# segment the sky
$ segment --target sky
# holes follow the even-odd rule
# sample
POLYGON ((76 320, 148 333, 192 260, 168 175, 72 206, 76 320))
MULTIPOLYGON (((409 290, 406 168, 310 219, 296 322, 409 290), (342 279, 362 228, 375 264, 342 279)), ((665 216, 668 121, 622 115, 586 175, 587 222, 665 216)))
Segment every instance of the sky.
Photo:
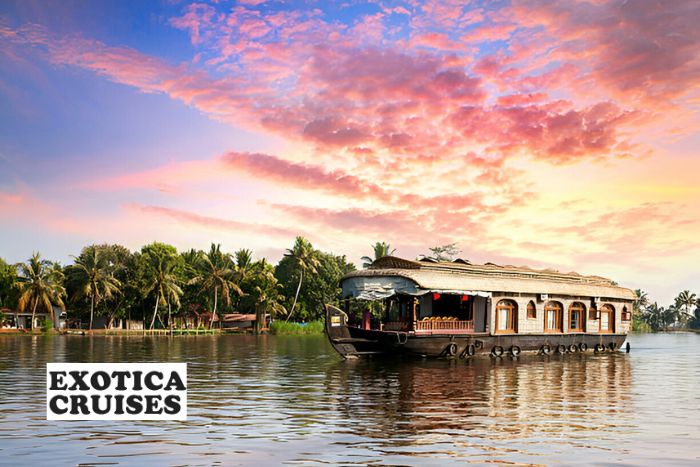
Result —
POLYGON ((0 11, 0 258, 23 261, 34 251, 65 264, 86 244, 109 242, 135 249, 156 239, 188 250, 219 242, 227 252, 250 247, 256 256, 276 261, 300 234, 321 250, 345 255, 357 265, 375 241, 389 241, 399 257, 414 258, 436 245, 457 243, 461 257, 476 262, 522 265, 606 276, 667 305, 680 290, 700 291, 700 5, 698 1, 415 1, 211 1, 2 1, 0 11))

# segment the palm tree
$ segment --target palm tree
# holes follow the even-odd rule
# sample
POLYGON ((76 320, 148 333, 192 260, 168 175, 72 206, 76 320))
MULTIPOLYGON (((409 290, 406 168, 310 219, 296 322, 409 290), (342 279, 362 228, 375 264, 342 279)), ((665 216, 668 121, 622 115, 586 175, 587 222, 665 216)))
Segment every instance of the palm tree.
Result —
POLYGON ((687 322, 688 318, 692 317, 690 312, 690 308, 694 306, 697 302, 697 296, 693 293, 691 294, 689 290, 684 290, 677 296, 675 300, 675 304, 678 309, 683 308, 684 310, 682 321, 687 322))
POLYGON ((659 306, 655 301, 647 307, 644 315, 644 319, 647 324, 655 331, 662 329, 663 325, 663 316, 665 312, 664 308, 659 306))
POLYGON ((101 249, 94 245, 85 248, 79 257, 74 257, 74 264, 68 268, 69 278, 76 286, 75 299, 90 298, 90 315, 89 330, 92 330, 95 308, 102 301, 110 300, 114 296, 119 293, 122 285, 120 281, 113 276, 113 272, 109 262, 101 249))
POLYGON ((390 244, 385 242, 377 242, 372 246, 373 250, 374 259, 368 256, 364 256, 360 259, 363 261, 363 268, 367 268, 376 260, 385 256, 389 256, 393 255, 396 249, 392 249, 390 244))
POLYGON ((168 314, 170 320, 170 314, 171 302, 180 307, 179 297, 184 293, 178 284, 178 280, 174 270, 177 264, 173 255, 167 254, 161 254, 148 252, 145 256, 148 262, 147 283, 144 291, 144 295, 154 294, 155 300, 154 312, 149 329, 153 329, 158 312, 158 308, 160 304, 168 306, 168 314))
POLYGON ((287 249, 287 250, 284 256, 292 258, 294 262, 299 270, 299 282, 296 290, 292 307, 287 316, 286 319, 288 322, 295 309, 303 279, 304 271, 315 274, 320 264, 312 245, 303 236, 298 236, 292 249, 287 249))
POLYGON ((263 322, 268 311, 272 316, 281 313, 287 313, 281 302, 285 299, 281 292, 282 286, 278 281, 274 274, 274 268, 263 259, 255 264, 255 285, 252 293, 255 305, 256 317, 256 332, 260 331, 262 322, 263 322))
MULTIPOLYGON (((20 274, 15 285, 20 290, 20 296, 18 304, 18 309, 23 312, 28 306, 32 306, 32 317, 29 330, 33 330, 37 307, 40 303, 48 312, 53 314, 53 304, 57 305, 64 311, 65 307, 62 297, 66 294, 62 284, 63 278, 59 267, 46 260, 42 260, 38 251, 25 263, 19 264, 20 274)), ((17 315, 15 320, 17 324, 17 315)))
POLYGON ((641 312, 646 309, 649 304, 648 296, 646 292, 645 292, 640 289, 635 289, 636 298, 633 304, 633 310, 636 312, 641 312))
POLYGON ((220 292, 227 305, 231 302, 230 295, 232 291, 241 296, 243 292, 237 283, 237 276, 234 265, 229 255, 222 253, 218 244, 212 244, 209 252, 201 256, 199 261, 198 274, 189 282, 195 284, 200 284, 203 290, 213 291, 214 297, 214 308, 210 324, 210 330, 213 326, 214 316, 217 316, 218 310, 218 298, 220 292))

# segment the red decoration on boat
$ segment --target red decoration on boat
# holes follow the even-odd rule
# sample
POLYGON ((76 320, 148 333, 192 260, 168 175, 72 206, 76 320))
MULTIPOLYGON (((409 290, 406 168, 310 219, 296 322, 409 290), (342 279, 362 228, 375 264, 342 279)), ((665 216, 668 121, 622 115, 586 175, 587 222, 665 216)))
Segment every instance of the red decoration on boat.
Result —
POLYGON ((469 300, 469 296, 467 295, 462 295, 461 297, 461 301, 464 302, 469 300))
POLYGON ((437 300, 440 299, 440 293, 433 293, 433 300, 437 300))

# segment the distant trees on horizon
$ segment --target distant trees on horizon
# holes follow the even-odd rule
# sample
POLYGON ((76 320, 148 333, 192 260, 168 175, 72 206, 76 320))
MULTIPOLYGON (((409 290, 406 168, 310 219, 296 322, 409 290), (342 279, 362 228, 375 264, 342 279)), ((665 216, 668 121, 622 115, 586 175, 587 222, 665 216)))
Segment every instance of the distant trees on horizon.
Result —
POLYGON ((15 313, 29 310, 48 312, 52 317, 54 305, 68 312, 69 318, 81 318, 92 329, 95 316, 105 316, 110 325, 117 318, 142 319, 145 327, 153 329, 158 322, 164 328, 187 317, 205 315, 209 317, 207 325, 212 326, 216 316, 233 312, 254 313, 262 317, 266 314, 309 321, 322 317, 325 303, 335 301, 340 295, 339 279, 356 267, 344 257, 316 250, 304 237, 297 237, 293 246, 275 266, 263 259, 253 262, 251 250, 241 249, 232 254, 222 251, 221 245, 212 243, 208 251, 191 249, 180 253, 174 246, 158 242, 151 243, 134 252, 118 244, 98 244, 85 246, 67 267, 44 259, 36 252, 26 263, 10 264, 0 258, 0 308, 11 309, 15 313))
POLYGON ((633 326, 633 330, 638 331, 667 331, 673 329, 700 329, 700 300, 696 294, 686 290, 679 293, 674 300, 673 304, 666 307, 658 305, 657 302, 650 302, 647 293, 639 289, 635 291, 637 298, 634 303, 633 326))
MULTIPOLYGON (((212 327, 216 317, 233 312, 254 313, 260 317, 267 315, 305 321, 322 318, 325 304, 340 299, 339 279, 356 267, 344 257, 316 250, 306 238, 299 236, 276 265, 269 264, 265 258, 254 262, 251 249, 239 249, 232 254, 222 251, 220 244, 212 243, 208 251, 192 249, 180 252, 174 246, 156 241, 133 252, 119 244, 96 244, 85 246, 68 267, 44 259, 36 252, 25 263, 11 264, 0 258, 0 309, 14 313, 16 324, 18 312, 48 311, 52 315, 54 306, 68 311, 70 318, 81 318, 92 328, 95 316, 105 316, 109 327, 116 318, 141 319, 147 328, 172 326, 174 321, 182 322, 195 315, 208 317, 207 326, 212 327)), ((700 328, 700 298, 688 290, 683 291, 666 307, 651 302, 645 292, 636 289, 637 299, 634 304, 633 331, 663 331, 682 328, 700 328)), ((362 256, 363 267, 369 267, 376 259, 394 254, 396 250, 388 242, 377 242, 371 247, 373 256, 362 256)), ((431 255, 421 255, 438 260, 450 260, 460 252, 455 243, 429 248, 431 255)), ((0 324, 5 319, 0 313, 0 324)))

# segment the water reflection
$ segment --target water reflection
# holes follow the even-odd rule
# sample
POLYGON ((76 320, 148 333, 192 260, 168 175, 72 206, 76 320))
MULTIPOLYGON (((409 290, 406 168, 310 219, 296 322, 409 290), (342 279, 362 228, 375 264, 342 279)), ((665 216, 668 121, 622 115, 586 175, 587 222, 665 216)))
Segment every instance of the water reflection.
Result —
POLYGON ((118 464, 185 465, 367 464, 438 465, 449 463, 581 464, 630 463, 697 464, 698 458, 694 444, 700 441, 699 398, 700 372, 692 348, 700 342, 700 336, 634 336, 632 354, 577 355, 472 361, 407 360, 340 361, 322 337, 287 338, 240 336, 166 338, 0 336, 0 464, 114 463, 118 464), (189 378, 188 422, 46 422, 45 417, 45 363, 49 361, 187 361, 189 378))
POLYGON ((353 433, 381 441, 373 446, 385 455, 397 447, 434 445, 430 453, 457 456, 474 453, 464 452, 465 448, 482 448, 484 457, 496 457, 517 452, 518 457, 541 456, 579 443, 601 451, 621 448, 607 440, 605 434, 627 430, 635 407, 629 393, 632 375, 629 358, 623 354, 604 356, 534 357, 492 362, 489 358, 465 362, 423 361, 401 362, 389 365, 384 361, 358 362, 337 364, 328 370, 327 388, 329 392, 347 394, 336 403, 341 419, 347 419, 353 433))

